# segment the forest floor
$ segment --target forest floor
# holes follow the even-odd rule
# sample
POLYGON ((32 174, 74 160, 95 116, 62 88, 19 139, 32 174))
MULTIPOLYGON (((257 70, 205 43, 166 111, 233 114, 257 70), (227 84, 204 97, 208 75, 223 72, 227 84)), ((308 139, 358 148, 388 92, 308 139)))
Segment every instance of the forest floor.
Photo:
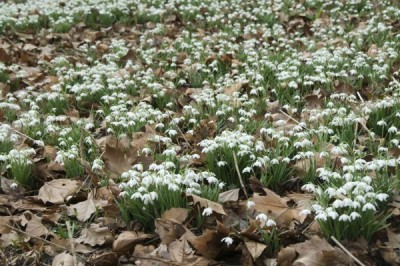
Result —
POLYGON ((367 0, 341 1, 304 0, 246 1, 75 0, 67 1, 6 1, 0 4, 0 265, 350 265, 400 265, 400 69, 400 5, 398 1, 367 0))

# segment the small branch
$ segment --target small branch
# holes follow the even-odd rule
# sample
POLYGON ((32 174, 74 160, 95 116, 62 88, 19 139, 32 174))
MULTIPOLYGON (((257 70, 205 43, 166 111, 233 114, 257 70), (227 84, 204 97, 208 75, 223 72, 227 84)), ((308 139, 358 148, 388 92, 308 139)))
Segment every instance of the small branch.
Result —
POLYGON ((6 261, 6 265, 11 265, 11 263, 7 258, 7 256, 3 253, 1 249, 0 248, 0 253, 5 260, 6 261))
MULTIPOLYGON (((131 258, 142 260, 150 260, 166 263, 168 265, 182 265, 182 264, 160 258, 154 257, 150 257, 134 256, 134 254, 131 258)), ((132 261, 132 259, 129 259, 129 261, 132 261)))
MULTIPOLYGON (((300 124, 300 122, 291 116, 280 109, 279 108, 279 112, 284 115, 298 124, 300 124)), ((301 126, 305 129, 309 129, 305 126, 301 126)))
POLYGON ((10 129, 19 135, 24 137, 28 139, 34 143, 35 141, 36 143, 36 140, 23 133, 19 131, 7 124, 0 122, 0 125, 7 125, 9 128, 10 129))
POLYGON ((243 181, 238 165, 237 158, 235 152, 232 152, 234 160, 236 170, 239 177, 239 179, 241 186, 243 189, 245 195, 247 199, 249 198, 245 187, 243 181))
MULTIPOLYGON (((22 234, 29 236, 29 237, 37 239, 46 243, 67 251, 70 251, 70 249, 63 246, 59 245, 47 240, 40 237, 35 236, 21 230, 9 225, 5 224, 4 225, 9 228, 11 228, 10 229, 22 234)), ((76 255, 80 257, 80 258, 86 262, 86 259, 78 254, 76 255)))
POLYGON ((347 249, 333 236, 331 236, 331 238, 345 253, 359 265, 361 266, 365 266, 366 265, 359 260, 347 249))
POLYGON ((73 256, 73 258, 74 266, 78 266, 77 258, 75 249, 75 245, 73 237, 73 234, 70 222, 68 219, 65 223, 66 223, 68 234, 69 239, 71 247, 71 252, 73 256))
POLYGON ((364 103, 364 101, 362 97, 358 91, 357 90, 357 94, 359 98, 361 101, 362 102, 364 103))
POLYGON ((182 131, 181 130, 177 124, 176 127, 180 133, 182 137, 189 146, 192 150, 193 148, 189 142, 186 138, 182 131))

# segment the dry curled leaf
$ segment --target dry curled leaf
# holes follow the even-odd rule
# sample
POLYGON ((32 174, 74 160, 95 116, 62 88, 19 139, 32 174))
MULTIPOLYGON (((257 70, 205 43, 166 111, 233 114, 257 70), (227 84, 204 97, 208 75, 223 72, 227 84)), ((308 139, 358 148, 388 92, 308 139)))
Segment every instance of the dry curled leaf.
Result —
POLYGON ((58 204, 62 203, 69 197, 73 195, 78 191, 81 186, 81 182, 79 181, 67 179, 57 179, 45 183, 39 190, 38 199, 43 201, 43 203, 49 202, 54 204, 58 204))
POLYGON ((122 253, 131 250, 133 250, 135 246, 136 245, 142 242, 147 239, 154 237, 154 235, 150 234, 145 234, 140 232, 130 231, 126 231, 121 233, 118 237, 113 243, 113 251, 117 252, 118 253, 122 253))
POLYGON ((70 216, 76 216, 78 220, 83 222, 88 220, 96 211, 99 208, 104 207, 109 202, 105 200, 96 200, 90 195, 87 200, 71 205, 67 207, 69 217, 70 216))
POLYGON ((258 211, 266 214, 270 216, 278 225, 289 226, 292 221, 296 220, 300 222, 304 221, 305 217, 300 215, 301 207, 293 208, 288 206, 289 199, 283 198, 274 192, 268 189, 264 188, 265 195, 258 193, 254 193, 253 200, 255 204, 254 209, 258 211))
POLYGON ((244 242, 247 249, 250 253, 254 261, 258 259, 258 258, 263 252, 267 247, 267 245, 245 238, 244 242))
POLYGON ((190 194, 186 194, 186 195, 189 199, 189 200, 193 202, 193 204, 199 204, 201 208, 210 208, 214 211, 213 212, 224 215, 227 215, 221 204, 214 202, 204 198, 200 197, 196 195, 190 194))
POLYGON ((187 219, 189 212, 189 210, 184 208, 171 208, 163 213, 161 217, 162 219, 175 221, 181 223, 182 223, 187 219))
POLYGON ((306 241, 302 243, 294 244, 282 249, 278 254, 278 265, 282 265, 313 266, 336 265, 355 265, 353 261, 342 251, 339 248, 331 246, 326 240, 321 238, 317 236, 313 236, 311 239, 306 241))
POLYGON ((240 189, 241 188, 236 188, 238 189, 233 189, 220 193, 218 197, 218 201, 222 203, 229 201, 237 201, 239 199, 240 189))
POLYGON ((111 244, 113 240, 113 236, 111 232, 108 228, 109 227, 103 227, 102 228, 100 224, 92 224, 87 228, 83 229, 81 235, 77 240, 78 243, 83 243, 91 245, 91 246, 111 244))
POLYGON ((84 264, 80 262, 79 261, 77 265, 74 264, 74 257, 68 253, 66 251, 55 256, 52 263, 52 266, 83 266, 84 264))

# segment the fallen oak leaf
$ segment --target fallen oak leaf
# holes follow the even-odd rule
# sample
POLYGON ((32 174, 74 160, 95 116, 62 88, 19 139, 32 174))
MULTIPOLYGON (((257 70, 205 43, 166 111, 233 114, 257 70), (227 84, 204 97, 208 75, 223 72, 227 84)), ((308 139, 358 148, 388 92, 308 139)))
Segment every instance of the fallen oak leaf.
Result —
POLYGON ((94 200, 92 194, 90 194, 87 200, 71 205, 67 207, 69 217, 70 216, 76 216, 78 220, 84 222, 88 220, 96 211, 99 208, 103 207, 108 204, 107 200, 94 200))
POLYGON ((267 247, 267 245, 261 243, 245 238, 244 241, 245 245, 247 249, 250 253, 254 261, 258 259, 259 257, 264 251, 267 247))
POLYGON ((239 188, 235 188, 237 189, 233 189, 220 193, 218 197, 218 201, 222 203, 229 201, 237 201, 239 198, 240 191, 241 189, 239 188))
POLYGON ((264 213, 268 215, 279 225, 289 226, 292 221, 295 220, 302 222, 304 221, 305 217, 300 215, 300 211, 304 208, 299 207, 295 208, 289 207, 287 203, 288 203, 289 199, 283 198, 278 195, 274 192, 268 189, 264 188, 263 189, 266 195, 263 195, 259 193, 254 193, 253 198, 254 205, 254 209, 260 212, 264 213))
POLYGON ((21 217, 21 224, 22 226, 26 226, 25 231, 27 233, 30 235, 35 237, 46 236, 50 233, 48 229, 43 225, 41 221, 42 219, 37 216, 29 211, 25 211, 20 217, 21 217))
POLYGON ((83 266, 84 264, 80 262, 76 265, 74 261, 74 257, 66 252, 64 252, 55 256, 52 263, 52 266, 83 266))
POLYGON ((84 243, 93 246, 99 245, 100 246, 108 244, 111 244, 113 240, 113 236, 111 232, 108 228, 109 227, 103 227, 102 228, 100 224, 92 224, 87 228, 83 229, 81 235, 76 241, 79 243, 84 243))
POLYGON ((123 253, 134 249, 135 246, 140 243, 147 239, 153 238, 157 235, 151 234, 146 234, 141 232, 129 231, 123 231, 113 243, 113 251, 119 253, 123 253))
POLYGON ((189 212, 189 210, 184 208, 171 208, 163 213, 161 216, 162 219, 166 220, 170 220, 182 223, 187 219, 189 212))
POLYGON ((81 181, 72 180, 68 179, 56 179, 45 183, 39 190, 38 199, 43 201, 43 203, 49 202, 54 204, 58 204, 62 203, 69 197, 73 195, 78 191, 81 186, 81 181))
POLYGON ((279 251, 277 260, 279 265, 303 265, 312 266, 335 265, 355 265, 353 262, 343 251, 336 247, 331 246, 326 240, 321 238, 317 236, 312 236, 311 239, 301 243, 291 245, 279 251), (296 258, 296 253, 298 255, 296 258))
POLYGON ((190 230, 180 223, 172 220, 166 220, 159 218, 155 220, 155 231, 160 237, 162 243, 167 245, 180 238, 186 233, 187 234, 194 235, 190 230))
POLYGON ((198 196, 193 194, 190 194, 186 193, 186 195, 191 202, 195 205, 195 204, 199 204, 201 208, 211 208, 213 212, 223 215, 227 215, 222 205, 219 203, 214 202, 204 198, 198 196))

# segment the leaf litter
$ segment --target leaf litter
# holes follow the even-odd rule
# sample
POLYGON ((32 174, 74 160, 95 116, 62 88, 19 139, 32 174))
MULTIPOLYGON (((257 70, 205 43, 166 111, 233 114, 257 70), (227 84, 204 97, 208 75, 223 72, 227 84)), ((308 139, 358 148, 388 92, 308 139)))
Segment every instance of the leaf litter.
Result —
MULTIPOLYGON (((129 265, 213 265, 217 263, 235 265, 353 265, 357 262, 333 242, 323 238, 314 216, 301 214, 313 208, 313 196, 298 189, 302 178, 319 178, 314 169, 329 165, 333 170, 345 167, 346 158, 335 139, 312 139, 312 145, 324 147, 310 155, 303 153, 286 164, 293 170, 282 184, 279 194, 251 177, 244 187, 224 189, 213 200, 190 193, 181 194, 189 203, 185 208, 173 207, 153 219, 155 231, 149 232, 137 221, 125 222, 116 203, 123 192, 120 177, 138 163, 147 169, 153 164, 166 160, 165 151, 172 146, 177 155, 200 154, 176 163, 181 167, 190 166, 197 170, 211 169, 212 165, 199 146, 200 141, 215 138, 225 130, 240 129, 262 139, 261 127, 276 128, 275 132, 264 135, 264 144, 273 150, 282 148, 274 135, 309 127, 317 131, 317 125, 329 125, 343 139, 348 138, 327 115, 317 115, 329 111, 329 97, 350 98, 346 112, 362 114, 361 105, 373 108, 384 96, 397 97, 399 51, 379 39, 365 40, 365 47, 356 47, 364 59, 374 63, 374 71, 386 77, 363 78, 363 74, 353 73, 346 79, 333 75, 323 67, 318 67, 317 75, 297 72, 297 66, 284 61, 284 51, 273 63, 254 53, 256 64, 267 64, 264 74, 250 81, 240 76, 253 63, 240 49, 256 50, 263 45, 280 50, 279 38, 294 39, 291 47, 306 64, 320 64, 319 52, 330 56, 329 49, 341 57, 351 35, 333 33, 328 40, 319 39, 325 32, 315 32, 318 27, 328 28, 335 25, 357 36, 362 36, 362 31, 377 26, 386 35, 381 38, 394 38, 399 32, 399 22, 390 14, 377 25, 369 22, 372 13, 367 4, 356 6, 345 2, 341 7, 343 12, 353 13, 356 8, 363 15, 351 15, 349 19, 337 18, 331 7, 291 0, 282 8, 272 2, 263 8, 265 14, 255 12, 257 21, 247 28, 238 14, 238 29, 223 28, 233 9, 253 21, 253 15, 243 7, 254 8, 251 3, 235 4, 228 8, 199 6, 191 13, 164 6, 166 15, 158 16, 149 8, 130 21, 130 17, 101 15, 92 22, 93 16, 78 23, 51 19, 37 7, 42 1, 30 8, 28 2, 21 4, 21 8, 44 17, 43 24, 23 21, 14 24, 21 16, 10 1, 0 4, 1 24, 0 55, 0 123, 13 129, 2 136, 2 143, 10 142, 12 147, 0 151, 1 157, 11 151, 31 148, 36 151, 28 160, 34 183, 24 184, 18 181, 17 170, 1 165, 0 228, 1 262, 6 265, 30 264, 43 265, 129 265), (114 79, 135 80, 127 85, 129 93, 101 95, 102 86, 117 86, 108 79, 105 85, 106 72, 88 81, 101 89, 99 95, 91 92, 84 73, 109 60, 107 56, 117 58, 115 69, 109 73, 114 79), (128 107, 141 105, 150 114, 136 119, 135 113, 121 107, 116 113, 128 113, 127 119, 113 120, 113 108, 118 108, 119 101, 126 101, 128 107), (195 46, 174 50, 177 43, 190 42, 190 38, 208 38, 210 43, 205 55, 196 54, 195 46), (210 16, 209 9, 222 15, 222 24, 192 20, 191 14, 197 12, 200 18, 210 16), (69 153, 62 163, 57 156, 65 145, 76 145, 78 154, 69 153), (129 47, 120 51, 111 43, 114 39, 125 40, 129 47), (260 106, 257 116, 250 113, 246 106, 260 106), (257 94, 260 86, 271 86, 266 95, 257 94), (284 95, 291 88, 301 89, 297 95, 284 95), (227 29, 233 36, 228 41, 223 33, 227 29), (277 226, 263 226, 270 218, 277 226), (282 240, 278 243, 272 239, 273 232, 282 240), (162 131, 167 122, 173 125, 166 131, 162 131), (276 80, 275 68, 283 75, 276 80), (380 84, 390 89, 387 96, 380 84), (228 51, 220 45, 229 42, 228 51), (74 125, 85 126, 76 132, 74 125), (386 60, 390 65, 379 66, 386 60), (332 84, 330 89, 322 84, 332 84)), ((399 265, 399 233, 395 226, 399 224, 399 205, 394 192, 389 224, 368 241, 364 239, 343 241, 344 248, 368 266, 375 262, 399 265)), ((355 137, 347 142, 369 153, 362 159, 369 163, 386 150, 374 150, 367 145, 389 145, 388 157, 398 158, 395 138, 392 146, 385 142, 385 137, 392 137, 390 129, 377 128, 372 124, 373 114, 368 113, 356 118, 355 137), (375 133, 372 144, 366 135, 375 133)), ((55 1, 48 8, 53 11, 62 8, 70 15, 77 11, 60 1, 55 1)), ((276 175, 281 173, 272 167, 260 171, 276 175)), ((219 167, 223 167, 228 158, 217 157, 219 167)), ((92 5, 89 9, 97 17, 99 10, 92 5)), ((366 173, 373 177, 380 174, 372 170, 366 173)), ((236 167, 231 167, 230 175, 237 175, 236 167)), ((389 123, 389 118, 385 118, 377 124, 389 123)), ((390 165, 388 172, 399 171, 390 165)), ((109 8, 106 1, 102 1, 103 8, 109 8)), ((399 7, 393 4, 394 12, 399 12, 399 7)), ((386 4, 378 8, 391 10, 386 4)), ((285 160, 277 155, 278 163, 285 160)), ((387 117, 398 115, 394 112, 387 117)))

